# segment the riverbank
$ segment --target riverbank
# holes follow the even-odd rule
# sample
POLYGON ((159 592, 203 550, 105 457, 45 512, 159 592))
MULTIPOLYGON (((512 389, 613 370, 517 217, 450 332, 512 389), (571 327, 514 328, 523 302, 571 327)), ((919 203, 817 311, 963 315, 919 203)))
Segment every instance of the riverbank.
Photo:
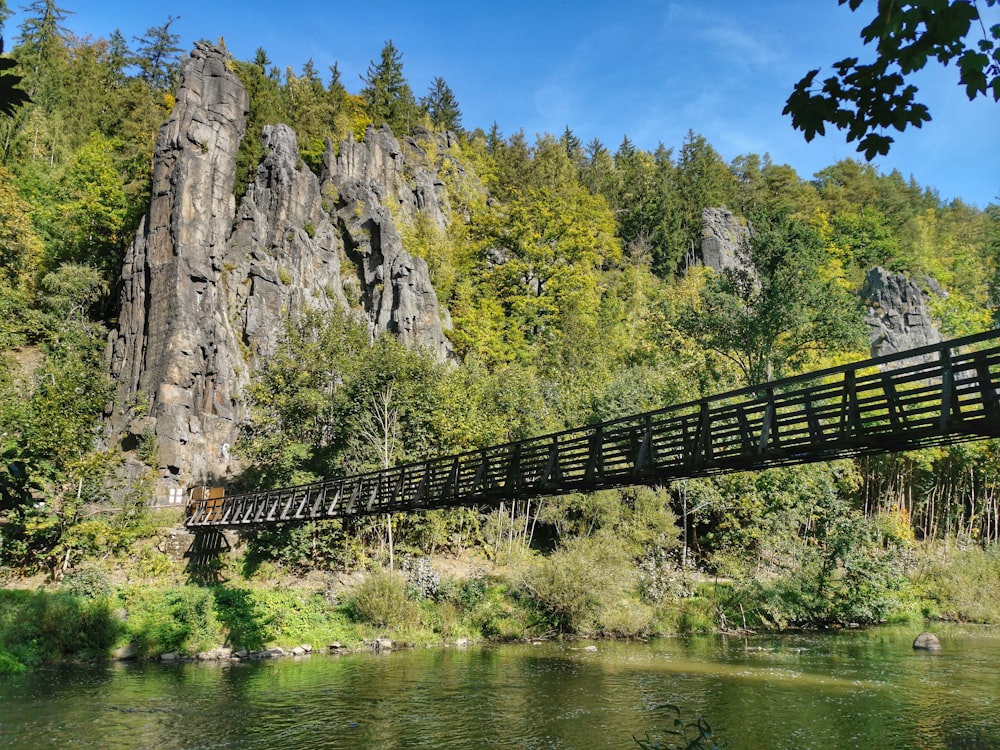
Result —
MULTIPOLYGON (((194 658, 203 653, 260 654, 274 649, 363 650, 390 643, 397 647, 521 641, 568 637, 644 639, 679 634, 781 630, 782 595, 792 595, 787 582, 777 578, 743 583, 678 572, 656 593, 620 587, 623 570, 594 559, 559 568, 539 556, 499 562, 476 554, 401 557, 392 573, 375 564, 369 571, 293 573, 269 562, 247 567, 239 549, 232 549, 208 567, 209 576, 198 578, 182 554, 163 554, 151 568, 148 555, 140 549, 135 557, 87 563, 67 573, 58 583, 36 579, 11 580, 0 592, 0 672, 16 672, 53 662, 72 660, 194 658)), ((914 546, 892 611, 884 621, 921 623, 936 620, 1000 623, 1000 554, 997 550, 941 544, 914 546)), ((849 627, 857 623, 833 621, 819 627, 849 627)))

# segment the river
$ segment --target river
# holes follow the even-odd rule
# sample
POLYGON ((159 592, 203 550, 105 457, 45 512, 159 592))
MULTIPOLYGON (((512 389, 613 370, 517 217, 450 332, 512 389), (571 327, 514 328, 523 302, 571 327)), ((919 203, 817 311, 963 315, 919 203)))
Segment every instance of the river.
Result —
POLYGON ((53 668, 0 678, 0 748, 155 748, 159 749, 272 748, 637 748, 632 735, 663 738, 674 717, 662 704, 680 705, 685 719, 704 717, 727 748, 838 748, 1000 748, 1000 630, 970 626, 937 627, 943 648, 939 653, 916 652, 910 647, 917 630, 897 627, 832 633, 733 638, 723 636, 662 639, 647 643, 579 642, 411 650, 232 664, 120 664, 53 668))

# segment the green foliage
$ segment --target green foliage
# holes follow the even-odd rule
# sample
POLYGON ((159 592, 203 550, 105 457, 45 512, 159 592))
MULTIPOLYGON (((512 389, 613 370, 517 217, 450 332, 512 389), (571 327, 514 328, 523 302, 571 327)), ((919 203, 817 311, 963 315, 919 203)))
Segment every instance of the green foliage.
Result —
MULTIPOLYGON (((276 351, 248 391, 252 421, 239 444, 245 486, 276 487, 512 440, 695 398, 734 385, 817 365, 819 357, 850 355, 861 313, 850 297, 872 263, 940 282, 950 294, 930 303, 945 332, 956 335, 981 329, 996 310, 1000 252, 997 210, 941 203, 933 190, 847 159, 805 181, 792 168, 749 153, 727 165, 705 138, 690 131, 678 148, 644 152, 626 136, 613 154, 597 140, 583 146, 568 126, 563 136, 462 132, 459 104, 439 76, 419 107, 403 74, 401 52, 388 42, 356 95, 347 91, 335 64, 326 83, 311 61, 282 73, 260 48, 251 61, 228 61, 251 96, 248 126, 238 157, 237 198, 243 194, 264 154, 261 127, 287 122, 297 133, 302 162, 319 174, 327 146, 387 122, 401 139, 419 126, 455 131, 459 138, 417 138, 416 145, 447 190, 448 226, 441 230, 424 211, 399 229, 407 250, 427 260, 439 300, 451 311, 460 366, 442 367, 385 335, 374 342, 348 316, 307 313, 289 320, 276 351), (686 272, 701 246, 703 208, 724 205, 739 211, 756 229, 752 274, 686 272)), ((270 528, 251 536, 241 570, 253 586, 126 595, 144 648, 193 648, 226 638, 251 648, 285 638, 363 631, 386 619, 428 634, 475 632, 508 640, 554 628, 611 635, 706 629, 747 616, 752 625, 879 621, 909 595, 897 574, 910 545, 909 523, 927 538, 958 533, 964 544, 991 540, 996 504, 996 446, 983 444, 863 463, 863 477, 846 464, 687 482, 670 493, 645 489, 505 505, 502 514, 472 510, 270 528), (497 561, 522 560, 536 547, 555 551, 527 565, 519 582, 480 579, 398 613, 361 615, 358 623, 320 597, 277 590, 284 572, 360 568, 384 557, 389 542, 403 555, 478 547, 497 561), (690 556, 734 582, 708 595, 688 580, 658 597, 638 585, 636 567, 644 560, 672 561, 678 542, 676 511, 681 513, 690 556)), ((109 393, 103 356, 123 250, 148 204, 149 160, 156 131, 171 107, 177 53, 172 17, 138 39, 77 37, 65 28, 66 13, 50 0, 36 0, 26 10, 14 71, 33 98, 0 122, 0 565, 48 572, 83 602, 108 595, 107 567, 92 563, 104 555, 136 572, 168 576, 174 571, 155 548, 155 520, 142 506, 148 486, 123 487, 114 458, 91 449, 109 393)), ((942 598, 926 593, 927 606, 949 617, 990 617, 958 597, 964 587, 990 590, 987 578, 958 579, 943 566, 925 574, 942 598)), ((929 3, 901 5, 900 28, 907 29, 929 3)), ((944 24, 920 37, 937 43, 959 28, 944 24)), ((979 57, 957 55, 969 86, 979 57)), ((934 23, 972 11, 949 3, 934 23)), ((888 26, 874 26, 872 38, 900 39, 888 26)), ((917 38, 888 50, 915 54, 917 38)), ((337 209, 338 197, 325 192, 324 210, 337 209)))
POLYGON ((0 675, 9 674, 17 674, 26 671, 27 667, 12 654, 0 647, 0 675))
POLYGON ((27 666, 72 657, 100 658, 106 656, 121 634, 121 626, 114 615, 110 601, 106 597, 83 598, 67 592, 52 593, 44 591, 0 590, 0 662, 6 663, 8 671, 20 671, 14 662, 27 666))
POLYGON ((367 560, 364 538, 359 535, 355 527, 339 520, 330 520, 298 524, 284 524, 261 527, 247 534, 247 545, 242 572, 248 577, 258 576, 259 572, 266 569, 265 563, 277 563, 298 574, 317 569, 352 569, 362 566, 367 560))
MULTIPOLYGON (((702 135, 689 131, 678 155, 675 168, 672 173, 668 172, 669 187, 677 203, 669 208, 664 219, 665 253, 653 259, 653 268, 661 276, 672 274, 688 259, 692 258, 700 251, 702 235, 702 210, 707 207, 735 205, 737 188, 735 177, 720 156, 702 135)), ((660 155, 661 163, 666 155, 660 155)))
POLYGON ((443 78, 437 76, 432 82, 427 95, 421 101, 421 105, 427 112, 434 127, 441 130, 454 132, 459 134, 463 132, 461 121, 461 114, 459 106, 454 94, 443 78))
POLYGON ((864 335, 858 302, 837 285, 825 279, 821 271, 824 258, 822 241, 819 235, 803 221, 787 216, 760 216, 754 221, 749 253, 740 267, 727 267, 720 273, 709 272, 697 305, 687 309, 679 321, 680 327, 708 348, 735 363, 739 367, 746 385, 754 385, 793 372, 808 357, 818 352, 842 350, 852 351, 861 347, 864 335))
POLYGON ((851 623, 873 624, 886 621, 907 599, 903 563, 912 538, 893 524, 859 513, 848 499, 858 477, 840 474, 846 466, 834 464, 778 469, 721 480, 722 492, 713 497, 710 489, 716 481, 688 481, 688 502, 704 513, 721 500, 719 520, 706 538, 714 548, 713 564, 720 573, 733 579, 733 586, 724 604, 726 617, 732 622, 746 621, 751 627, 782 628, 791 626, 851 623))
POLYGON ((355 636, 350 634, 346 619, 338 608, 329 603, 322 594, 304 590, 264 587, 243 588, 227 586, 218 586, 213 589, 216 615, 226 634, 226 642, 234 648, 257 650, 272 644, 328 643, 334 640, 360 640, 355 636))
POLYGON ((585 367, 593 357, 600 333, 599 318, 603 288, 602 271, 619 263, 622 254, 614 238, 614 220, 604 199, 587 193, 578 183, 565 151, 555 139, 544 139, 530 152, 517 144, 507 147, 501 164, 512 173, 502 176, 498 188, 504 191, 506 182, 525 178, 530 187, 513 191, 503 206, 483 217, 481 256, 475 285, 465 293, 461 289, 453 306, 457 341, 464 353, 491 367, 511 363, 526 364, 541 359, 543 368, 585 367))
POLYGON ((100 598, 108 598, 114 593, 114 588, 106 571, 94 564, 87 564, 69 572, 63 577, 62 585, 68 592, 78 597, 91 599, 100 598))
POLYGON ((177 46, 181 36, 170 31, 170 26, 179 18, 168 15, 168 20, 161 25, 148 28, 144 36, 133 38, 137 45, 136 56, 130 61, 139 67, 141 78, 154 89, 160 91, 169 91, 177 82, 177 69, 181 48, 177 46))
POLYGON ((385 44, 382 50, 379 62, 372 61, 363 79, 365 86, 361 93, 373 122, 377 125, 386 124, 398 135, 408 135, 418 123, 420 112, 410 87, 403 74, 402 55, 390 39, 385 44))
POLYGON ((473 577, 461 583, 453 598, 464 611, 464 616, 483 637, 500 641, 520 640, 550 630, 550 623, 544 613, 538 612, 538 606, 530 597, 519 595, 516 587, 512 587, 506 582, 478 577, 473 577))
POLYGON ((933 618, 959 621, 967 621, 996 624, 1000 622, 1000 549, 996 543, 984 548, 957 545, 955 540, 948 540, 944 543, 929 544, 920 550, 913 575, 915 585, 919 594, 925 601, 925 613, 933 618))
POLYGON ((404 628, 416 619, 416 608, 414 602, 408 598, 406 580, 402 575, 379 569, 370 573, 363 583, 352 592, 349 605, 352 616, 355 620, 373 625, 379 628, 404 628))
POLYGON ((223 631, 215 610, 215 599, 211 590, 188 585, 175 589, 166 589, 134 586, 120 592, 121 604, 127 613, 126 627, 129 641, 135 644, 141 654, 152 655, 169 652, 181 652, 191 654, 222 644, 224 639, 223 631))
MULTIPOLYGON (((858 141, 858 151, 863 151, 867 159, 888 153, 892 138, 882 132, 890 127, 903 131, 907 127, 919 127, 931 119, 928 108, 915 99, 919 89, 907 79, 925 66, 931 58, 945 65, 955 59, 959 72, 959 83, 964 86, 969 99, 988 95, 1000 102, 1000 23, 986 28, 977 4, 958 0, 914 0, 889 4, 879 3, 876 15, 860 34, 865 44, 876 43, 876 55, 873 62, 860 64, 858 58, 846 58, 833 64, 834 75, 824 79, 818 93, 815 89, 819 69, 812 70, 799 81, 787 101, 782 114, 791 114, 793 127, 803 131, 807 141, 824 134, 827 123, 847 132, 847 141, 858 141)), ((863 4, 863 0, 838 0, 855 11, 863 4)), ((984 0, 987 7, 995 6, 998 0, 984 0)))
POLYGON ((601 610, 615 607, 635 591, 636 581, 628 550, 609 534, 592 537, 579 537, 567 539, 551 556, 531 559, 522 572, 524 589, 548 614, 556 625, 564 632, 592 635, 601 631, 601 610))

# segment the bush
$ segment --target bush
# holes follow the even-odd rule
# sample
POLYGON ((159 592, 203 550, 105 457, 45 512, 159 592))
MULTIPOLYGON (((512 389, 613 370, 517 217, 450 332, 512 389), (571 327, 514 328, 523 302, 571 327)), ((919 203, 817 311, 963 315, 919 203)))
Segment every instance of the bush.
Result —
POLYGON ((639 602, 624 599, 614 604, 602 606, 599 613, 598 621, 603 635, 615 638, 628 638, 645 637, 649 635, 652 629, 653 613, 652 608, 639 602))
POLYGON ((553 619, 562 630, 587 635, 592 634, 599 628, 600 610, 612 607, 633 593, 636 587, 635 567, 627 551, 614 539, 604 535, 596 537, 581 537, 570 539, 547 558, 536 558, 522 571, 525 589, 553 619))
POLYGON ((992 545, 985 549, 973 546, 966 549, 957 549, 953 541, 947 545, 927 545, 921 548, 921 558, 914 579, 916 588, 925 601, 924 608, 927 615, 943 619, 996 624, 1000 623, 1000 545, 992 545))
POLYGON ((409 594, 417 598, 428 598, 437 596, 441 583, 439 574, 434 570, 429 559, 425 557, 414 558, 407 557, 402 560, 402 569, 407 575, 407 589, 409 594))
POLYGON ((407 584, 405 579, 399 575, 380 569, 372 572, 354 591, 350 597, 349 606, 352 616, 356 621, 369 623, 377 627, 402 627, 413 623, 416 618, 416 609, 413 602, 407 598, 407 584))
POLYGON ((16 674, 26 670, 26 666, 11 654, 0 647, 0 675, 5 674, 16 674))
POLYGON ((0 649, 23 665, 72 657, 99 658, 105 656, 121 634, 121 625, 114 615, 107 600, 88 600, 67 592, 0 591, 0 649))
POLYGON ((92 564, 83 564, 79 568, 67 572, 62 581, 63 587, 69 592, 77 596, 85 598, 108 598, 114 593, 114 587, 106 571, 92 564))
POLYGON ((464 584, 459 593, 459 601, 468 607, 467 619, 484 637, 504 641, 521 640, 535 631, 542 632, 550 630, 550 623, 537 612, 535 601, 518 596, 504 583, 489 584, 484 578, 474 578, 464 584))
POLYGON ((128 613, 127 630, 131 641, 136 644, 141 653, 149 655, 168 652, 194 653, 222 644, 224 639, 222 627, 215 614, 215 599, 212 591, 194 586, 186 586, 174 589, 159 589, 133 588, 123 592, 123 603, 128 613))

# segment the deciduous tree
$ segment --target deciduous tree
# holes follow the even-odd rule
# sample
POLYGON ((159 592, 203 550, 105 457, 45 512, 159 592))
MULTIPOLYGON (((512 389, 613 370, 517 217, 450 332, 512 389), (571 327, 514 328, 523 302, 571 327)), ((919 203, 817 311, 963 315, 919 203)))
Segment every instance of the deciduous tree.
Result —
POLYGON ((817 232, 804 222, 786 215, 770 216, 758 215, 754 221, 749 251, 740 267, 729 267, 718 273, 707 269, 708 277, 700 295, 699 305, 688 309, 680 319, 679 326, 703 345, 737 365, 746 384, 755 385, 785 374, 799 365, 809 352, 861 347, 863 337, 862 317, 857 302, 843 288, 824 279, 821 269, 823 260, 823 243, 817 232))
MULTIPOLYGON (((798 81, 782 113, 791 115, 793 126, 803 132, 807 141, 825 133, 827 123, 847 132, 847 142, 858 141, 858 149, 868 159, 888 153, 893 138, 881 132, 890 127, 902 132, 908 127, 920 127, 931 118, 929 107, 917 101, 918 87, 908 79, 933 59, 942 64, 957 61, 959 80, 970 100, 984 95, 1000 102, 1000 21, 981 12, 978 2, 966 0, 930 0, 890 1, 879 0, 875 16, 860 33, 865 44, 875 43, 876 53, 874 61, 862 64, 857 57, 849 57, 833 64, 834 74, 817 84, 820 69, 813 69, 798 81)), ((866 4, 863 0, 837 0, 854 11, 866 4)), ((1000 0, 982 0, 985 8, 995 8, 1000 0)))

